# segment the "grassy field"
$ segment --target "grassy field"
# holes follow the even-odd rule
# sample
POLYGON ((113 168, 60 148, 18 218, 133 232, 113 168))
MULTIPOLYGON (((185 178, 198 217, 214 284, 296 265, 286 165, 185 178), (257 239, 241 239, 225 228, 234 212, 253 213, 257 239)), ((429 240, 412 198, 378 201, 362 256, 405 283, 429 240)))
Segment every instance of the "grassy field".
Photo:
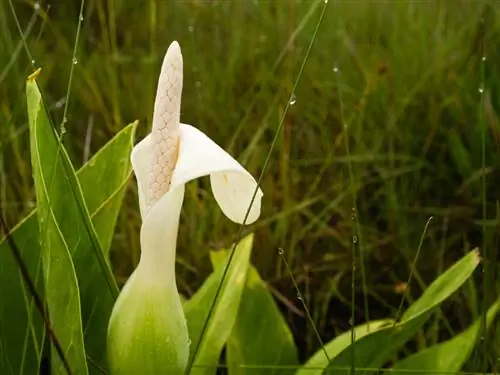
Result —
MULTIPOLYGON (((319 347, 279 253, 281 248, 325 341, 350 327, 352 271, 355 265, 355 322, 396 314, 402 298, 409 303, 427 284, 469 249, 479 247, 484 258, 483 271, 440 312, 413 343, 419 349, 464 329, 499 293, 498 258, 500 131, 497 115, 499 110, 500 2, 483 0, 469 1, 331 0, 316 35, 323 1, 236 1, 86 0, 77 44, 75 44, 80 15, 79 1, 40 2, 37 12, 32 1, 2 1, 0 5, 0 195, 2 213, 12 226, 35 206, 29 153, 23 79, 36 67, 42 67, 41 84, 56 124, 66 123, 64 141, 77 167, 127 123, 140 119, 139 138, 149 132, 160 62, 170 42, 178 39, 184 56, 184 84, 182 121, 199 127, 258 176, 288 102, 292 100, 263 181, 263 216, 252 229, 257 232, 253 261, 274 294, 292 326, 303 359, 319 347), (299 71, 314 34, 314 42, 303 71, 299 71), (20 27, 27 43, 21 43, 20 27)), ((228 222, 217 208, 206 180, 188 184, 179 238, 177 280, 183 293, 190 296, 210 271, 207 251, 231 244, 238 227, 228 222)), ((115 273, 122 284, 138 261, 140 220, 135 183, 131 181, 111 252, 115 273)), ((500 326, 467 364, 471 371, 498 366, 500 326)))

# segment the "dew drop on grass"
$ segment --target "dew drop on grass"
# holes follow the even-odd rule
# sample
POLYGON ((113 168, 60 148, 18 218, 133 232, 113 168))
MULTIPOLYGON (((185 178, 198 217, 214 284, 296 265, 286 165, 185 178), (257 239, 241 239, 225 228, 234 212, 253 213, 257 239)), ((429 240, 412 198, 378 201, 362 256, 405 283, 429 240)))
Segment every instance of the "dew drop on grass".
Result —
POLYGON ((299 294, 297 294, 297 300, 302 301, 303 300, 301 295, 299 294))
POLYGON ((340 72, 339 71, 339 70, 338 66, 334 66, 333 68, 333 72, 336 73, 340 72))
POLYGON ((358 239, 357 236, 353 236, 352 238, 352 242, 353 244, 357 244, 358 243, 358 239))
POLYGON ((482 94, 484 90, 481 86, 478 90, 479 93, 482 94))
POLYGON ((34 5, 34 9, 35 11, 39 11, 40 9, 40 4, 37 2, 35 2, 34 5))
POLYGON ((482 59, 483 62, 486 61, 486 56, 483 56, 482 59))
POLYGON ((78 64, 78 60, 75 58, 73 58, 72 61, 73 65, 74 65, 78 64))
POLYGON ((280 256, 284 255, 284 249, 283 248, 279 248, 278 252, 280 256))
POLYGON ((294 105, 296 102, 296 97, 294 93, 293 92, 290 98, 289 103, 290 105, 294 105))
POLYGON ((83 15, 80 15, 79 18, 80 21, 82 22, 84 19, 83 15))

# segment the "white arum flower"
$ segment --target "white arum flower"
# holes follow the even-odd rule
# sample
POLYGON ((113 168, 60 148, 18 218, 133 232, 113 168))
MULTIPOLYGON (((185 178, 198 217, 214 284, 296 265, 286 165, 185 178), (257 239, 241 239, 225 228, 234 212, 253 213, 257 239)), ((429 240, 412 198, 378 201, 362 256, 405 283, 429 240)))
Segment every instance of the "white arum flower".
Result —
MULTIPOLYGON (((161 68, 154 110, 152 132, 134 148, 131 156, 133 168, 137 179, 142 226, 140 235, 141 255, 138 266, 125 285, 113 309, 108 329, 108 355, 111 374, 182 374, 187 366, 189 354, 189 341, 186 322, 175 280, 175 261, 179 219, 184 196, 184 185, 189 181, 202 176, 209 175, 214 196, 224 214, 234 222, 243 223, 257 185, 256 181, 240 164, 202 132, 191 126, 180 123, 180 109, 183 73, 182 56, 178 42, 173 42, 167 51, 161 68)), ((260 215, 260 201, 263 194, 259 188, 245 224, 253 223, 260 215)))

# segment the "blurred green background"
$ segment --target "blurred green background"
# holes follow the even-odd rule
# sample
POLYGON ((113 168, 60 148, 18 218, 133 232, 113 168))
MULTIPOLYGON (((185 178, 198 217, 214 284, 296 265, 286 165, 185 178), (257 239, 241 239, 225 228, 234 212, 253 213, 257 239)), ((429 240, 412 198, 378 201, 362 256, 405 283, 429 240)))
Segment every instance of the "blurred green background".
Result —
MULTIPOLYGON (((350 327, 352 273, 355 269, 355 322, 396 315, 401 299, 409 303, 444 269, 473 247, 480 247, 484 258, 483 271, 454 297, 408 348, 422 348, 462 330, 499 295, 498 258, 500 130, 497 115, 499 109, 500 3, 493 0, 404 1, 394 0, 330 1, 316 37, 263 180, 263 217, 250 229, 256 231, 253 261, 272 291, 291 326, 303 360, 320 347, 278 250, 282 250, 325 342, 350 327), (486 145, 483 162, 482 136, 486 145)), ((197 126, 240 161, 255 177, 259 175, 320 17, 323 1, 248 1, 86 0, 78 42, 75 46, 80 10, 80 1, 30 1, 8 0, 0 2, 0 210, 12 226, 36 205, 30 163, 24 84, 25 77, 37 67, 42 67, 40 82, 56 125, 63 123, 70 74, 73 70, 64 141, 75 165, 79 166, 127 123, 139 118, 138 138, 149 132, 160 64, 170 42, 178 40, 184 56, 184 85, 181 121, 197 126)), ((223 217, 211 195, 209 184, 205 179, 187 186, 178 244, 178 284, 182 294, 191 295, 210 271, 208 250, 230 245, 239 227, 223 217)), ((138 262, 140 221, 135 180, 131 180, 112 247, 112 264, 121 285, 138 262)), ((478 349, 466 369, 494 368, 499 364, 500 326, 478 349)))

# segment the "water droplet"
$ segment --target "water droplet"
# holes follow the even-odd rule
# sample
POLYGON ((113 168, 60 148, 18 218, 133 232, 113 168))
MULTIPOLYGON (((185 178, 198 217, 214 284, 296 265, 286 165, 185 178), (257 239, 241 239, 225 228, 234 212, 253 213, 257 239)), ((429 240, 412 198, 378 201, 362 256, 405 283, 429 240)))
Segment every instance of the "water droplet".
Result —
POLYGON ((72 62, 74 65, 78 64, 78 61, 75 56, 72 60, 72 62))
POLYGON ((67 128, 63 127, 61 129, 61 135, 67 134, 66 133, 66 129, 67 128))
POLYGON ((327 4, 328 2, 328 0, 324 0, 324 4, 327 4))
POLYGON ((296 102, 296 97, 294 93, 293 92, 290 98, 289 103, 290 105, 294 105, 296 102))
POLYGON ((478 90, 478 92, 482 94, 484 90, 481 86, 478 90))
POLYGON ((95 160, 93 157, 89 162, 90 167, 94 167, 95 165, 95 160))
POLYGON ((297 300, 302 301, 303 300, 301 295, 299 294, 297 294, 297 300))
POLYGON ((36 61, 34 59, 32 60, 31 61, 32 65, 35 65, 36 61))
POLYGON ((334 66, 333 68, 333 72, 336 73, 340 72, 339 71, 339 70, 338 66, 334 66))
POLYGON ((79 18, 80 21, 82 22, 84 19, 83 15, 80 15, 79 18))
POLYGON ((193 25, 189 25, 188 27, 188 31, 192 33, 193 33, 195 28, 194 27, 193 25))
POLYGON ((486 56, 483 56, 482 59, 483 62, 486 61, 486 56))
POLYGON ((34 9, 35 11, 39 11, 40 9, 40 4, 37 2, 35 2, 34 5, 34 9))
POLYGON ((54 107, 58 109, 63 107, 65 103, 65 99, 64 97, 60 99, 54 104, 54 107))
POLYGON ((352 318, 351 317, 348 321, 349 325, 352 326, 354 325, 354 322, 352 318))
POLYGON ((357 236, 353 236, 352 238, 352 242, 353 244, 357 244, 358 243, 358 239, 357 236))
POLYGON ((283 248, 279 248, 278 252, 280 256, 284 255, 284 249, 283 248))

